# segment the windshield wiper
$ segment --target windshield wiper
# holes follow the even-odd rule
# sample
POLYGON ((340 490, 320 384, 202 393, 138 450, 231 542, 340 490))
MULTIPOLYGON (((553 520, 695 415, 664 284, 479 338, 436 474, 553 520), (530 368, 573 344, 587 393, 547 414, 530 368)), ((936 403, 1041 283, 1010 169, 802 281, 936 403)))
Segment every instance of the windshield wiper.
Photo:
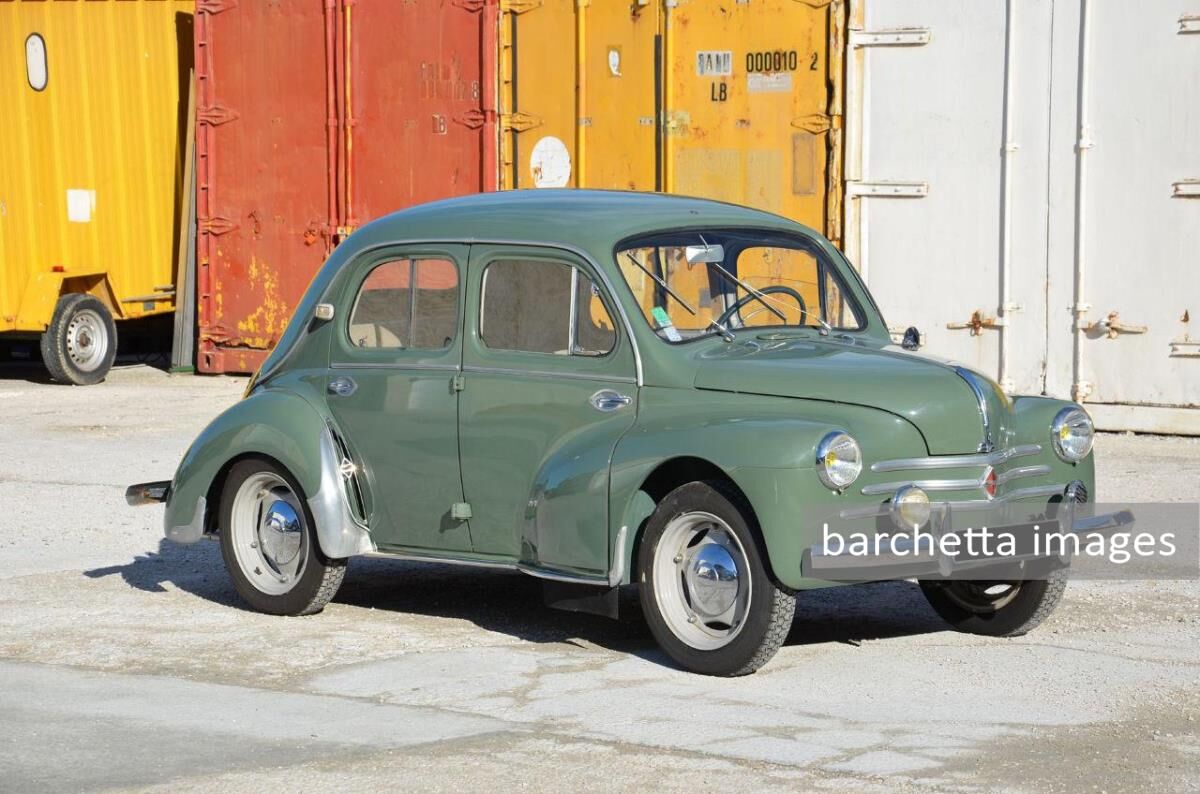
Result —
POLYGON ((645 267, 629 252, 625 252, 628 259, 637 267, 650 277, 667 293, 683 306, 687 311, 693 315, 697 315, 697 311, 693 308, 668 286, 666 282, 657 275, 645 267))
POLYGON ((726 277, 735 284, 757 299, 764 306, 773 313, 786 324, 787 320, 786 316, 772 305, 766 295, 737 278, 730 273, 719 264, 715 262, 710 263, 726 277))

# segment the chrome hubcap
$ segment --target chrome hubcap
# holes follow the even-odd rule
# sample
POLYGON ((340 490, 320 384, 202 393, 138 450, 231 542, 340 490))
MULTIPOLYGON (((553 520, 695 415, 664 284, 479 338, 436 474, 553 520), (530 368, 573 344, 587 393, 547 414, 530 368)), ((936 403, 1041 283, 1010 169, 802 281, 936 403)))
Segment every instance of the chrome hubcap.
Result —
POLYGON ((247 478, 235 494, 229 530, 237 562, 246 578, 259 590, 270 595, 281 595, 290 591, 303 573, 307 557, 307 542, 302 505, 287 483, 275 474, 263 472, 247 478))
POLYGON ((66 336, 66 351, 73 364, 82 371, 93 371, 101 365, 108 351, 108 338, 107 329, 99 314, 92 310, 86 309, 75 314, 68 325, 66 336))
POLYGON ((713 650, 725 646, 741 632, 750 603, 751 579, 744 549, 729 525, 717 516, 703 512, 689 512, 678 515, 669 522, 656 548, 654 562, 654 594, 660 613, 671 632, 689 646, 702 650, 713 650))

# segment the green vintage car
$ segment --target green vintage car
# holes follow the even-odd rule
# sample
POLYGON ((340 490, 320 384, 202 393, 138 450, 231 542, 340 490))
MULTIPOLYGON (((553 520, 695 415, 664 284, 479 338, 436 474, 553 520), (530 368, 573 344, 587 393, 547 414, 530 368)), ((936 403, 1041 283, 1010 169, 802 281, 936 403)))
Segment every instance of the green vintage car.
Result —
POLYGON ((988 377, 917 353, 916 333, 895 345, 871 296, 842 255, 820 234, 783 218, 734 205, 662 195, 578 190, 484 194, 414 207, 371 222, 338 247, 310 285, 283 338, 234 406, 217 417, 188 450, 172 481, 131 486, 130 503, 164 501, 166 537, 185 543, 216 536, 237 592, 255 609, 284 616, 317 613, 336 593, 350 557, 367 554, 513 569, 544 580, 551 605, 616 615, 618 587, 636 583, 648 627, 667 654, 685 669, 722 676, 750 673, 772 657, 789 631, 798 591, 846 581, 916 577, 936 610, 960 630, 996 635, 1022 634, 1044 618, 1063 593, 1062 560, 1026 555, 1007 573, 962 578, 952 575, 993 560, 887 545, 866 555, 829 546, 827 520, 863 527, 929 527, 952 534, 946 515, 986 509, 1016 525, 1039 519, 1062 522, 1061 506, 1086 501, 1093 488, 1092 423, 1079 405, 1040 396, 1008 398, 988 377))

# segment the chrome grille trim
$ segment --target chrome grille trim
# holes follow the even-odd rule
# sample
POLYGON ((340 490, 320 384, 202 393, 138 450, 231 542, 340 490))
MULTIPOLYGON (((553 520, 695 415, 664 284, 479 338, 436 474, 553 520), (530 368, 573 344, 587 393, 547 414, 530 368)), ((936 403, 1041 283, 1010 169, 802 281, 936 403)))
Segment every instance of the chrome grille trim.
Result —
POLYGON ((871 471, 878 472, 948 468, 995 465, 1003 463, 1013 458, 1039 454, 1043 449, 1040 444, 1029 444, 989 453, 909 458, 880 461, 871 465, 871 471))
MULTIPOLYGON (((863 487, 861 493, 865 495, 875 495, 891 493, 906 485, 912 485, 928 491, 962 490, 983 487, 988 470, 986 468, 979 478, 971 479, 939 479, 904 481, 874 484, 863 487)), ((1050 473, 1051 467, 1043 464, 1014 468, 996 475, 997 485, 1021 478, 1044 475, 1050 473)))

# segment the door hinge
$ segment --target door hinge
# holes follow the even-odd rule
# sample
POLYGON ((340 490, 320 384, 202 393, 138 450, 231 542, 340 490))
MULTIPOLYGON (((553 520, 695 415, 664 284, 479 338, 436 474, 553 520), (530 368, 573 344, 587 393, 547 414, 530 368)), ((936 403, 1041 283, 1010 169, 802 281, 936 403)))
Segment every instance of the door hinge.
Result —
POLYGON ((230 108, 220 105, 213 105, 197 109, 197 122, 212 126, 219 126, 239 118, 238 112, 230 108))
POLYGON ((218 236, 229 232, 240 227, 237 223, 227 217, 221 216, 215 216, 206 218, 198 218, 198 228, 203 232, 218 236))
POLYGON ((928 44, 931 40, 931 31, 927 28, 899 28, 868 31, 870 30, 850 30, 849 43, 852 48, 879 46, 922 46, 928 44))
POLYGON ((452 377, 452 391, 457 392, 462 392, 465 388, 465 378, 463 375, 459 374, 452 377))
POLYGON ((1200 179, 1187 179, 1172 183, 1173 190, 1172 197, 1177 198, 1200 198, 1200 179))
POLYGON ((450 515, 453 520, 464 521, 472 518, 472 510, 470 504, 465 502, 453 503, 450 510, 450 515))
POLYGON ((1178 22, 1179 28, 1177 32, 1180 34, 1193 34, 1200 33, 1200 14, 1184 14, 1179 17, 1178 22))
POLYGON ((832 120, 829 115, 818 113, 792 119, 791 126, 797 128, 815 135, 828 132, 832 127, 832 120))
POLYGON ((911 182, 889 181, 870 182, 847 180, 845 184, 845 193, 848 198, 869 197, 910 198, 921 198, 928 195, 928 182, 911 182))
POLYGON ((500 126, 505 131, 513 131, 522 132, 535 127, 539 126, 543 123, 540 117, 530 114, 518 111, 513 113, 506 113, 500 114, 500 126))
POLYGON ((543 4, 542 0, 500 0, 499 7, 502 12, 513 14, 521 14, 542 6, 543 4))

